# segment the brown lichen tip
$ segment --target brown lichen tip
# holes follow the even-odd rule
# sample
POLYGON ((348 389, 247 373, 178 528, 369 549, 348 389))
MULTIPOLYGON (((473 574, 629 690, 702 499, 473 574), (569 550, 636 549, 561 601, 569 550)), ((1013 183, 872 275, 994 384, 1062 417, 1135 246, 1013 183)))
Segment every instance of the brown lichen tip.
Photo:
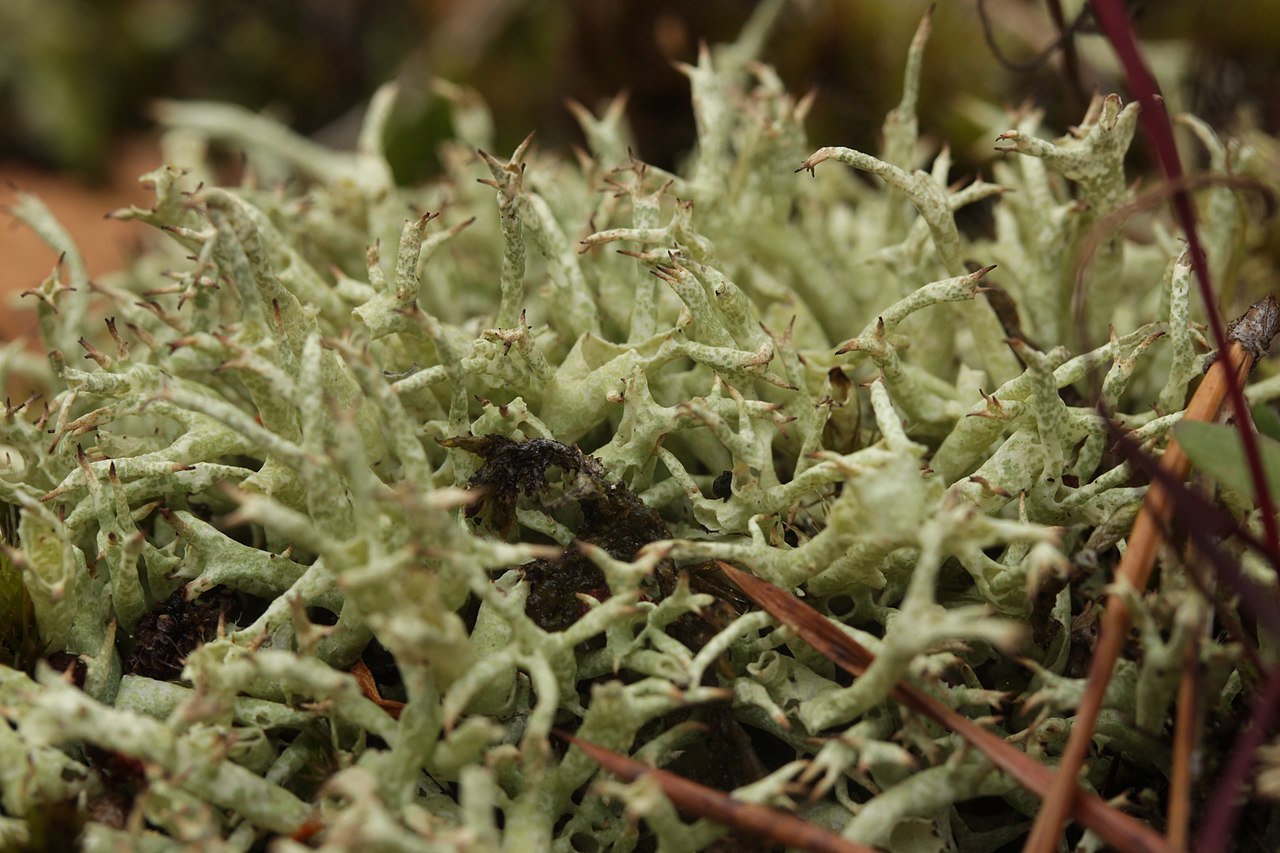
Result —
POLYGON ((1270 344, 1280 328, 1280 307, 1274 294, 1270 294, 1249 307, 1244 314, 1227 325, 1227 339, 1239 342, 1243 348, 1253 356, 1255 362, 1259 360, 1268 352, 1270 344))

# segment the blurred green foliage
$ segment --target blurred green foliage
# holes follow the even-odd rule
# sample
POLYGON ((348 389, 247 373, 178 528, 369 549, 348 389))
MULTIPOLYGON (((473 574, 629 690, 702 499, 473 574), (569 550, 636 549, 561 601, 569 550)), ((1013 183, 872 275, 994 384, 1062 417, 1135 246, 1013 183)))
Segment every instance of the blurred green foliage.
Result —
POLYGON ((270 107, 301 128, 312 131, 331 121, 351 104, 363 100, 376 83, 390 76, 419 37, 422 21, 411 3, 399 2, 374 3, 230 0, 211 4, 184 0, 6 0, 0 4, 0 154, 20 154, 31 160, 94 174, 101 171, 115 135, 148 125, 147 104, 156 97, 229 99, 256 109, 270 107))
MULTIPOLYGON (((642 158, 672 168, 695 141, 687 80, 672 63, 694 60, 699 42, 722 42, 737 33, 756 4, 742 0, 619 0, 605 4, 591 0, 402 0, 305 2, 301 0, 5 0, 0 5, 0 157, 13 156, 92 174, 100 173, 117 135, 151 126, 147 106, 155 98, 222 100, 269 111, 306 134, 321 134, 331 144, 350 143, 359 109, 379 83, 398 76, 404 96, 388 153, 400 178, 417 181, 435 172, 434 144, 450 134, 446 110, 430 93, 436 76, 474 87, 499 117, 498 148, 511 148, 532 129, 549 145, 578 141, 578 130, 563 105, 568 97, 593 107, 622 90, 630 91, 628 114, 642 158)), ((808 128, 813 140, 874 149, 880 120, 890 107, 898 58, 927 2, 793 2, 764 53, 793 91, 819 90, 808 128)), ((1280 69, 1280 5, 1270 0, 1239 0, 1224 15, 1192 0, 1134 5, 1143 38, 1181 42, 1195 54, 1190 75, 1165 85, 1188 89, 1179 101, 1217 126, 1229 122, 1243 105, 1271 134, 1280 128, 1280 99, 1272 83, 1280 69)), ((922 84, 921 122, 956 142, 960 167, 977 168, 963 149, 985 123, 965 111, 976 100, 1014 104, 1030 99, 1047 110, 1047 123, 1063 127, 1077 118, 1082 108, 1055 55, 1032 71, 1005 67, 984 38, 978 2, 940 4, 932 53, 922 84)), ((1044 3, 1027 0, 986 0, 983 4, 999 52, 1023 63, 1054 42, 1056 32, 1044 3)), ((1080 88, 1116 89, 1120 83, 1095 62, 1080 88)), ((1082 50, 1104 56, 1106 48, 1085 27, 1082 50)), ((1069 20, 1085 3, 1063 2, 1069 20)))

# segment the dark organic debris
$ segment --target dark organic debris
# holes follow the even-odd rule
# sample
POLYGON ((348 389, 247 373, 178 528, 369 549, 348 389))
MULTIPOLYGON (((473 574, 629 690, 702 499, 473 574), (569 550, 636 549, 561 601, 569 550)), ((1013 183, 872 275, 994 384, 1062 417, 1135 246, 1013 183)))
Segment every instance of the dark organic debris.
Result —
POLYGON ((135 798, 146 787, 147 781, 145 766, 141 761, 120 753, 87 744, 84 749, 88 762, 102 777, 103 783, 101 792, 85 801, 85 813, 88 818, 116 829, 124 829, 133 809, 135 798))
POLYGON ((185 598, 185 588, 180 588, 142 617, 138 628, 134 650, 124 662, 124 672, 162 680, 173 680, 180 676, 186 656, 198 646, 216 636, 219 622, 235 605, 235 598, 232 592, 224 587, 215 587, 191 602, 185 598))
POLYGON ((567 477, 584 473, 587 479, 604 483, 604 471, 597 461, 584 455, 576 448, 548 439, 535 439, 519 442, 500 435, 492 434, 481 437, 462 436, 440 440, 442 446, 461 449, 483 458, 485 462, 468 483, 469 487, 482 491, 482 499, 467 509, 467 517, 476 517, 485 511, 489 526, 499 533, 510 533, 515 523, 517 502, 520 497, 535 498, 549 487, 548 471, 558 467, 567 477))
MULTIPOLYGON (((483 516, 495 531, 507 534, 515 524, 517 503, 523 496, 532 508, 551 514, 576 508, 576 541, 597 545, 615 559, 630 561, 644 545, 672 535, 662 519, 625 485, 609 482, 603 465, 577 448, 544 438, 518 442, 496 434, 477 438, 468 436, 445 439, 444 446, 462 448, 486 460, 467 485, 481 491, 483 497, 467 511, 470 517, 483 516), (559 467, 568 482, 558 495, 552 490, 553 479, 548 472, 559 467)), ((584 593, 602 601, 610 594, 602 573, 580 549, 570 546, 560 558, 533 560, 522 567, 530 589, 525 611, 543 630, 562 631, 574 623, 585 611, 586 606, 577 596, 584 593)))

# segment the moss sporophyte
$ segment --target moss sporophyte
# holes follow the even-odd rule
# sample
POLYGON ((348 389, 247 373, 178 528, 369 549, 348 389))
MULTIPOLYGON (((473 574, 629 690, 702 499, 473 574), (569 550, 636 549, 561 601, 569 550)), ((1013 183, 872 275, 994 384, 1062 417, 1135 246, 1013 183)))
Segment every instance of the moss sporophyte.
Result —
MULTIPOLYGON (((440 145, 441 177, 421 187, 396 186, 382 149, 397 90, 377 92, 353 153, 328 150, 258 115, 216 104, 164 104, 165 165, 144 176, 157 201, 113 214, 157 226, 160 238, 125 271, 90 282, 74 245, 40 201, 23 195, 13 210, 63 257, 32 291, 48 359, 11 345, 0 351, 4 381, 36 392, 0 413, 0 484, 6 545, 0 565, 0 847, 35 843, 65 811, 86 850, 691 850, 747 842, 718 822, 682 816, 646 764, 800 819, 786 843, 854 842, 900 851, 995 849, 1025 834, 1084 690, 1092 623, 1148 486, 1117 454, 1097 402, 1134 443, 1160 451, 1211 358, 1189 294, 1190 262, 1158 208, 1107 220, 1134 198, 1124 167, 1138 109, 1100 96, 1070 135, 1051 140, 1031 109, 989 132, 1009 153, 992 164, 992 179, 954 184, 945 147, 925 171, 914 109, 929 22, 910 45, 903 101, 885 120, 881 155, 808 145, 802 126, 807 109, 756 56, 777 4, 769 3, 734 45, 705 50, 688 67, 699 143, 679 175, 636 161, 621 108, 578 112, 590 154, 571 160, 524 143, 508 158, 493 156, 492 117, 466 89, 445 86, 457 139, 440 145), (809 627, 783 627, 724 578, 717 560, 796 595, 835 637, 821 652, 809 627), (218 186, 211 150, 245 151, 246 176, 239 186, 218 186), (956 212, 981 201, 994 212, 986 234, 957 227, 956 212), (1078 276, 1075 258, 1091 239, 1094 254, 1078 276)), ((1163 735, 1189 648, 1200 673, 1206 739, 1234 731, 1237 699, 1275 653, 1274 639, 1249 623, 1218 636, 1203 630, 1211 605, 1167 548, 1148 592, 1122 591, 1140 637, 1121 655, 1097 717, 1094 746, 1124 760, 1090 763, 1082 781, 1104 798, 1126 788, 1155 801, 1169 758, 1163 735)), ((1221 276, 1259 226, 1243 195, 1221 183, 1203 191, 1208 262, 1221 276)), ((1215 173, 1248 173, 1254 152, 1192 124, 1215 173)), ((718 802, 700 812, 751 830, 760 815, 718 802)), ((1260 524, 1246 492, 1228 502, 1246 530, 1260 524)), ((1245 389, 1256 407, 1280 396, 1274 376, 1245 389)), ((1270 591, 1274 574, 1248 554, 1242 571, 1270 591)), ((1101 799, 1076 798, 1077 818, 1100 821, 1101 799)))

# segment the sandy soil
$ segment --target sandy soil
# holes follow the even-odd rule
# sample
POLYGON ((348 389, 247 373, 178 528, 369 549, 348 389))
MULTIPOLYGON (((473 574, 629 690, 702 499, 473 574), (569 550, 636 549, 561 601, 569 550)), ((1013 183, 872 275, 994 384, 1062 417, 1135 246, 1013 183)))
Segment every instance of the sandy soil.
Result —
MULTIPOLYGON (((140 224, 103 220, 107 212, 131 204, 150 205, 152 196, 136 182, 139 175, 159 165, 159 153, 152 139, 137 139, 120 144, 109 180, 93 186, 69 176, 36 169, 26 164, 0 163, 0 204, 7 210, 18 191, 39 195, 79 245, 91 278, 121 267, 131 248, 141 240, 151 239, 150 229, 140 224)), ((35 345, 32 299, 21 299, 18 294, 43 280, 57 263, 57 255, 29 230, 7 213, 0 214, 0 343, 25 338, 35 345)))

